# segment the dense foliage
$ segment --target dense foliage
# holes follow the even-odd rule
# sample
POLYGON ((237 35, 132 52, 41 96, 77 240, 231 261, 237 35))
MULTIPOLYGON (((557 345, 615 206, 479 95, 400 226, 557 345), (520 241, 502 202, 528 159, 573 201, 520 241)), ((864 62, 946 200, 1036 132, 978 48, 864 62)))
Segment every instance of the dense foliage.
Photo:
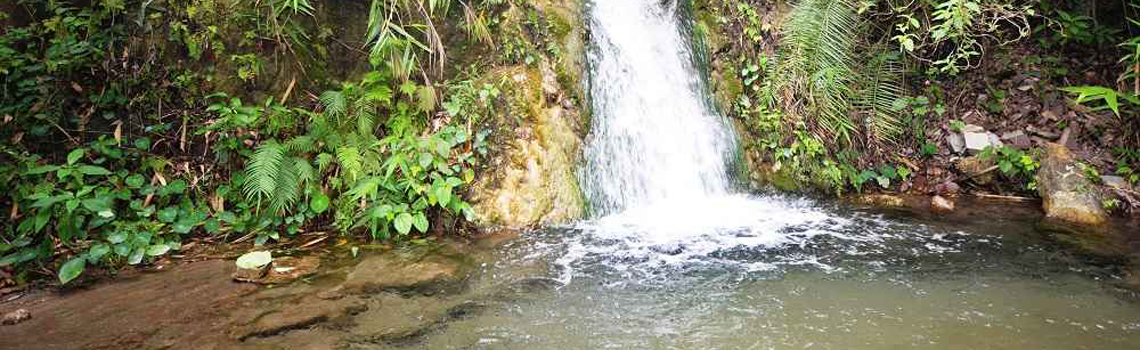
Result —
MULTIPOLYGON (((941 139, 928 135, 931 130, 946 127, 943 120, 955 120, 950 111, 964 112, 960 95, 972 77, 996 72, 977 72, 983 64, 1010 59, 1001 56, 1023 44, 1061 55, 1119 51, 1119 77, 1113 86, 1076 86, 1064 68, 1045 68, 1044 73, 1020 72, 1038 76, 1060 85, 1055 91, 1071 94, 1074 103, 1092 106, 1091 112, 1111 110, 1124 136, 1140 143, 1140 120, 1135 119, 1140 66, 1137 62, 1137 4, 1131 0, 1101 4, 1121 11, 1097 13, 1097 5, 1035 0, 802 0, 784 4, 780 2, 735 0, 715 2, 707 7, 732 45, 719 48, 721 56, 728 53, 741 87, 733 92, 733 114, 741 118, 750 136, 744 141, 748 152, 757 151, 773 171, 793 181, 807 183, 836 192, 861 189, 869 182, 888 190, 922 168, 914 165, 940 152, 941 139), (947 96, 947 88, 961 91, 958 96, 947 96)), ((999 167, 1007 178, 1032 190, 1034 153, 1002 149, 989 153, 1013 159, 999 167), (1005 165, 1026 164, 1021 168, 1005 165)), ((1001 119, 1008 92, 987 85, 988 100, 979 103, 982 110, 1001 119)), ((1062 59, 1027 57, 1024 65, 1039 66, 1062 59)), ((1123 175, 1134 169, 1125 157, 1116 160, 1123 175)))
POLYGON ((493 63, 533 63, 533 57, 550 51, 540 37, 549 29, 524 2, 496 0, 466 2, 373 0, 366 9, 368 21, 355 31, 346 23, 327 23, 352 12, 305 0, 243 1, 205 0, 135 1, 22 0, 0 8, 0 126, 0 207, 9 208, 0 225, 0 273, 16 272, 16 276, 0 280, 24 282, 36 275, 55 274, 62 284, 75 279, 91 264, 114 266, 142 264, 179 250, 187 240, 205 235, 212 240, 271 242, 304 232, 362 233, 377 239, 395 239, 458 227, 472 216, 472 206, 462 198, 488 148, 485 116, 493 112, 498 83, 472 80, 493 63), (447 45, 460 45, 475 50, 492 43, 491 30, 513 34, 499 38, 509 49, 489 61, 464 58, 465 71, 445 65, 447 45), (368 66, 333 74, 337 54, 358 55, 368 66), (356 31, 362 47, 350 47, 342 40, 356 31))

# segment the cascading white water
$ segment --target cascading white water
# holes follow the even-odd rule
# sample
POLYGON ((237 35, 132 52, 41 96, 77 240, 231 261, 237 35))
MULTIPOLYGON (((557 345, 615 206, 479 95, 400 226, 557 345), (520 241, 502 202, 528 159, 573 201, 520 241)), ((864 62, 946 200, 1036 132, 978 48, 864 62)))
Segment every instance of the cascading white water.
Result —
MULTIPOLYGON (((723 261, 713 255, 726 249, 774 247, 801 244, 819 235, 856 240, 844 230, 852 221, 833 216, 806 200, 732 193, 729 162, 736 147, 734 135, 726 120, 712 108, 692 50, 684 14, 677 6, 677 0, 593 0, 588 7, 592 45, 588 54, 593 120, 581 181, 595 218, 575 225, 583 234, 570 240, 565 254, 556 262, 565 268, 564 281, 572 279, 576 269, 604 260, 612 269, 633 271, 723 261)), ((813 257, 787 257, 800 264, 815 264, 813 257)), ((743 269, 763 269, 768 265, 748 263, 743 269)))
POLYGON ((711 108, 693 61, 690 43, 686 40, 675 0, 598 0, 589 5, 593 44, 588 57, 592 69, 590 87, 594 119, 586 154, 586 165, 582 175, 587 199, 596 215, 602 216, 630 209, 668 202, 683 202, 727 194, 729 187, 728 159, 735 146, 733 134, 723 119, 711 108))

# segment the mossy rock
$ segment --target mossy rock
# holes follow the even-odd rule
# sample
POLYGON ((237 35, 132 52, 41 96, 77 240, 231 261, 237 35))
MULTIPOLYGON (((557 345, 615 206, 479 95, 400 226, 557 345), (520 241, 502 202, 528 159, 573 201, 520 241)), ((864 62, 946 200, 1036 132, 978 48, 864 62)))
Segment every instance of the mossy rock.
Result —
POLYGON ((582 136, 579 129, 581 114, 574 108, 569 108, 558 100, 561 89, 548 62, 541 61, 539 67, 519 66, 502 69, 490 73, 492 80, 508 82, 503 87, 504 98, 507 102, 507 110, 493 117, 494 128, 504 134, 499 137, 503 144, 494 146, 506 150, 493 157, 488 172, 480 175, 468 197, 474 205, 478 224, 482 226, 534 226, 564 223, 584 216, 584 201, 576 176, 577 167, 581 160, 582 136))

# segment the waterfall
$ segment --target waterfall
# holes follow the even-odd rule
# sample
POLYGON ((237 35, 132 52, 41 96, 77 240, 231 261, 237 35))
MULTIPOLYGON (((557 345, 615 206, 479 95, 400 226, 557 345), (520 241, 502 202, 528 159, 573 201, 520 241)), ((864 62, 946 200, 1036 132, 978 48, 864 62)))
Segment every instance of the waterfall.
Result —
POLYGON ((668 202, 681 203, 729 194, 729 158, 735 148, 733 133, 722 116, 718 115, 706 95, 706 89, 694 62, 691 42, 687 38, 682 16, 675 1, 647 0, 597 0, 589 4, 589 18, 591 29, 591 46, 587 56, 591 71, 589 79, 593 119, 585 153, 586 162, 581 177, 586 197, 595 216, 603 216, 631 209, 668 202))

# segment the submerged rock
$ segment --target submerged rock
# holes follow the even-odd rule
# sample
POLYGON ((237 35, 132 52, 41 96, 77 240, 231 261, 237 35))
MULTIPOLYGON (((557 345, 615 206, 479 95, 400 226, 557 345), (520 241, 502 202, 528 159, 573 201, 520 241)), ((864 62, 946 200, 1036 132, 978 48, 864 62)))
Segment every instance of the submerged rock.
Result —
POLYGON ((955 211, 955 203, 952 201, 944 197, 937 195, 931 198, 931 210, 936 213, 949 213, 955 211))
POLYGON ((449 256, 436 251, 426 253, 418 252, 411 254, 386 253, 367 257, 350 272, 342 286, 345 292, 353 294, 373 294, 381 292, 395 292, 405 294, 415 294, 430 295, 459 289, 470 272, 469 264, 459 260, 457 257, 449 256))
POLYGON ((1092 182, 1088 180, 1077 165, 1077 161, 1072 153, 1063 145, 1056 143, 1047 143, 1045 146, 1046 154, 1037 176, 1039 193, 1043 200, 1044 210, 1048 219, 1056 220, 1078 224, 1093 225, 1101 225, 1107 221, 1107 215, 1103 209, 1097 192, 1092 182))
POLYGON ((19 309, 5 314, 0 322, 4 325, 14 325, 25 321, 31 318, 31 314, 28 310, 24 309, 19 309))

